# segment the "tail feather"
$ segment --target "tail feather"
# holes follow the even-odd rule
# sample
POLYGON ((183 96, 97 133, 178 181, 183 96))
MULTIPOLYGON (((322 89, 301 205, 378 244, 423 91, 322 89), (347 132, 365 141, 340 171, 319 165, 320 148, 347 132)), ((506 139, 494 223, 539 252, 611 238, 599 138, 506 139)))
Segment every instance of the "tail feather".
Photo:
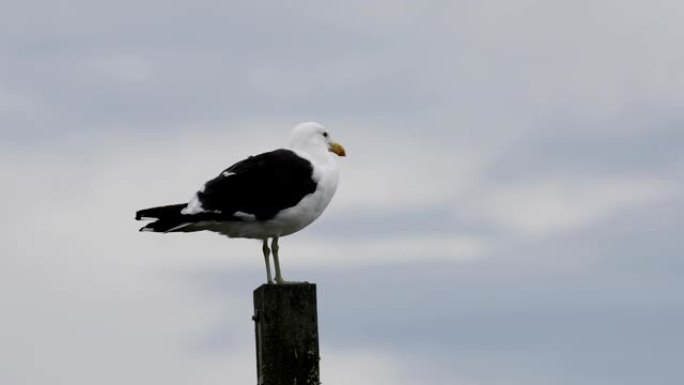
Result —
POLYGON ((140 231, 147 232, 167 232, 188 231, 183 229, 193 224, 191 223, 180 223, 177 221, 171 221, 157 220, 147 224, 138 230, 140 231))
POLYGON ((140 231, 163 232, 183 231, 183 228, 191 224, 192 223, 187 223, 187 218, 180 212, 187 205, 183 204, 175 204, 173 205, 169 205, 149 208, 140 210, 136 212, 136 220, 147 219, 154 219, 154 221, 147 224, 140 229, 140 231))
POLYGON ((136 212, 135 220, 140 220, 144 218, 153 219, 165 219, 171 217, 175 217, 180 215, 180 211, 187 205, 185 204, 175 204, 171 205, 168 205, 149 208, 140 210, 136 212))

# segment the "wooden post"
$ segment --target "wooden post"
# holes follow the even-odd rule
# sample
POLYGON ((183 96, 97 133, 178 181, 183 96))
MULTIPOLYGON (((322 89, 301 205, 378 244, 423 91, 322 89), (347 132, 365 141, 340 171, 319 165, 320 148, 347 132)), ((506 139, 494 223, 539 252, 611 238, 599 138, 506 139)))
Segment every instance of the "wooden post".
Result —
POLYGON ((255 324, 258 385, 320 385, 319 366, 319 352, 316 295, 316 285, 309 283, 288 283, 286 284, 264 284, 253 292, 255 313, 253 317, 255 324))

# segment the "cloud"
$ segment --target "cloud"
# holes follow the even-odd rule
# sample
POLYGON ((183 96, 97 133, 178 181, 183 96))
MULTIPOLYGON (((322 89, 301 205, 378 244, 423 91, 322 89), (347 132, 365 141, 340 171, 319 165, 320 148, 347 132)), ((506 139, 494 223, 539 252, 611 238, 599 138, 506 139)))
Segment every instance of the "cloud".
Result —
POLYGON ((8 89, 3 89, 0 85, 0 119, 5 119, 14 115, 20 114, 24 115, 30 113, 35 112, 38 106, 38 102, 32 98, 17 92, 12 91, 8 89))
POLYGON ((446 376, 434 375, 435 368, 409 356, 389 351, 377 349, 365 349, 363 350, 339 350, 329 354, 322 354, 321 369, 322 382, 333 385, 360 384, 358 385, 393 384, 403 385, 414 384, 429 379, 430 382, 447 383, 454 385, 476 385, 481 383, 461 378, 454 373, 450 373, 446 376))
POLYGON ((478 202, 481 215, 506 230, 522 236, 535 238, 551 236, 589 226, 607 218, 623 210, 669 198, 679 191, 680 187, 674 181, 646 178, 607 178, 566 179, 552 178, 526 184, 496 185, 478 202))
MULTIPOLYGON (((88 148, 79 148, 73 157, 58 157, 61 151, 45 147, 41 153, 24 153, 9 148, 3 154, 6 175, 22 184, 22 189, 3 191, 3 200, 16 203, 9 210, 15 220, 1 225, 16 241, 10 250, 17 255, 47 255, 52 250, 70 250, 71 257, 86 258, 89 254, 126 255, 133 249, 139 255, 157 256, 170 260, 196 254, 196 244, 202 243, 203 263, 224 265, 222 261, 237 268, 254 265, 261 252, 256 242, 248 240, 230 240, 211 234, 138 234, 135 230, 141 225, 131 220, 135 210, 146 206, 187 201, 198 187, 233 162, 249 154, 268 150, 284 142, 288 128, 278 130, 261 124, 237 124, 235 129, 225 130, 229 123, 210 123, 194 126, 191 132, 164 136, 163 140, 149 135, 125 136, 108 136, 106 141, 96 137, 90 139, 88 148), (33 234, 40 234, 40 242, 33 241, 33 234), (43 192, 35 195, 26 195, 25 191, 43 192), (23 232, 24 228, 33 228, 32 233, 23 232)), ((395 141, 393 146, 375 141, 379 137, 368 136, 368 142, 352 142, 355 155, 341 161, 343 186, 326 216, 359 215, 369 209, 372 217, 381 219, 377 226, 385 227, 381 220, 388 208, 400 206, 408 213, 413 209, 432 209, 448 201, 467 177, 469 170, 465 166, 460 177, 444 170, 447 153, 424 154, 420 148, 412 150, 419 158, 431 160, 437 168, 450 176, 434 178, 421 170, 431 164, 414 162, 407 168, 397 168, 390 159, 383 159, 386 154, 398 163, 411 146, 407 141, 395 141), (374 159, 373 171, 381 174, 378 178, 364 171, 374 159), (399 150, 399 154, 391 155, 392 149, 399 150)), ((467 261, 484 255, 488 241, 475 234, 456 232, 447 224, 440 232, 407 234, 396 240, 391 233, 375 239, 352 242, 324 230, 307 235, 299 235, 283 241, 283 255, 295 256, 287 263, 296 266, 328 266, 408 262, 416 259, 429 260, 467 261)), ((414 228, 430 218, 425 218, 409 226, 414 228)), ((186 263, 199 263, 197 258, 186 263)), ((411 216, 402 221, 412 222, 411 216)))
POLYGON ((317 267, 334 267, 339 266, 347 268, 355 266, 398 264, 418 261, 427 262, 468 262, 482 257, 487 250, 488 242, 477 237, 460 236, 455 234, 440 236, 394 237, 377 240, 372 239, 352 241, 347 242, 343 239, 333 240, 329 238, 319 240, 310 238, 303 241, 292 240, 288 245, 287 254, 292 257, 287 259, 288 265, 310 268, 317 267))
POLYGON ((646 383, 660 372, 663 382, 680 383, 676 358, 682 356, 678 332, 682 313, 680 220, 671 214, 681 211, 682 65, 680 3, 628 1, 398 3, 383 1, 336 4, 201 1, 190 4, 158 1, 96 3, 74 0, 67 6, 43 1, 14 2, 0 16, 0 39, 7 54, 0 63, 0 159, 3 249, 0 276, 2 310, 0 382, 9 384, 64 383, 208 383, 254 381, 249 289, 264 278, 258 243, 203 234, 157 236, 137 233, 131 214, 141 206, 186 201, 198 186, 233 161, 284 143, 289 126, 304 120, 321 120, 349 150, 337 195, 328 211, 313 227, 282 242, 286 276, 321 278, 324 380, 390 383, 440 382, 472 385, 646 383), (197 271, 215 273, 214 281, 204 276, 187 284, 197 271))
MULTIPOLYGON (((143 237, 132 231, 139 226, 129 219, 135 210, 150 205, 186 201, 203 182, 217 174, 221 169, 249 154, 268 150, 284 143, 289 127, 281 123, 216 121, 195 122, 179 130, 154 135, 148 132, 89 135, 61 143, 57 149, 44 144, 37 153, 26 153, 9 148, 4 153, 8 172, 23 183, 26 190, 40 191, 51 185, 50 194, 38 194, 31 203, 16 205, 31 208, 16 215, 22 227, 30 226, 41 235, 41 242, 33 242, 14 225, 5 227, 18 241, 14 251, 20 255, 42 255, 54 249, 65 249, 83 256, 102 252, 100 245, 107 244, 107 251, 112 255, 128 253, 132 246, 138 253, 172 259, 197 254, 196 245, 202 243, 202 262, 195 259, 186 263, 226 264, 239 268, 253 266, 259 254, 254 242, 242 240, 227 241, 221 237, 205 234, 143 237), (102 221, 91 227, 94 212, 102 221)), ((368 228, 370 235, 389 228, 379 239, 365 239, 363 243, 349 242, 342 237, 335 239, 330 231, 315 231, 302 239, 298 236, 287 240, 284 254, 298 256, 287 263, 296 266, 328 266, 408 262, 412 260, 439 260, 461 262, 483 257, 491 241, 470 231, 456 230, 454 224, 447 222, 431 226, 431 213, 446 208, 473 181, 506 141, 499 137, 492 139, 474 139, 468 142, 441 143, 428 136, 422 136, 378 124, 370 126, 340 123, 331 127, 335 137, 349 148, 350 156, 340 161, 343 175, 338 193, 326 216, 376 221, 376 228, 368 228), (398 218, 412 234, 405 231, 400 240, 391 238, 397 229, 386 225, 387 214, 401 214, 398 218), (424 212, 418 220, 413 213, 424 212), (372 250, 373 258, 365 258, 372 250)), ((7 201, 23 202, 29 197, 19 190, 5 191, 7 201)), ((451 135, 466 135, 456 130, 451 135)))
POLYGON ((132 83, 148 81, 152 76, 153 71, 148 60, 145 59, 139 55, 133 54, 116 54, 109 57, 100 59, 94 65, 107 76, 111 77, 115 80, 132 83))

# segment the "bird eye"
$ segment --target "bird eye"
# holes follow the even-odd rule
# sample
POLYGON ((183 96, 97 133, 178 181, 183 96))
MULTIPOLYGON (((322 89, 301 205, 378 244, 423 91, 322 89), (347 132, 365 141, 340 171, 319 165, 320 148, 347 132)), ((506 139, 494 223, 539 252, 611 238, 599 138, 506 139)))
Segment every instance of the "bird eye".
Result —
POLYGON ((327 132, 323 132, 323 136, 326 138, 328 138, 328 136, 329 136, 327 132))

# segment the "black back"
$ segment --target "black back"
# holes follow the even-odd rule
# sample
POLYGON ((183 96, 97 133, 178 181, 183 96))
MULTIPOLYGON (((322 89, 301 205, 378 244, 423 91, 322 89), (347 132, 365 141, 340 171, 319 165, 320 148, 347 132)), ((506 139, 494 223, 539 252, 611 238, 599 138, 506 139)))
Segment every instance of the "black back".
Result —
POLYGON ((201 204, 205 211, 219 211, 221 216, 225 218, 237 212, 252 214, 259 220, 267 220, 273 218, 279 211, 295 205, 305 196, 314 192, 317 186, 313 178, 313 167, 309 161, 300 157, 290 150, 280 149, 274 151, 252 156, 233 165, 225 170, 220 175, 206 183, 203 190, 197 193, 201 204))

